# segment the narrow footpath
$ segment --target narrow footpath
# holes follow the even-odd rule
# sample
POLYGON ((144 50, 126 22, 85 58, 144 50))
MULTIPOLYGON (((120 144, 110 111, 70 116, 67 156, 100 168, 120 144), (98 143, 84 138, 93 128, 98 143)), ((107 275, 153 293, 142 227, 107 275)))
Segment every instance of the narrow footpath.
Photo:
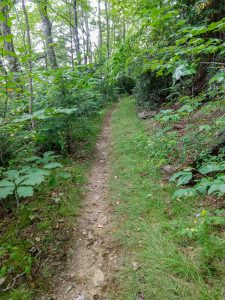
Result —
POLYGON ((111 148, 111 130, 110 126, 112 113, 113 109, 111 109, 106 116, 104 122, 101 135, 97 144, 95 157, 96 158, 89 176, 88 190, 78 222, 79 226, 79 233, 73 248, 71 251, 70 258, 65 273, 60 275, 59 281, 56 285, 56 291, 52 298, 59 300, 90 300, 94 299, 107 300, 107 287, 111 285, 113 279, 112 275, 118 264, 116 252, 117 248, 113 246, 111 239, 112 233, 111 222, 112 208, 107 198, 109 190, 108 183, 110 172, 109 159, 111 148))

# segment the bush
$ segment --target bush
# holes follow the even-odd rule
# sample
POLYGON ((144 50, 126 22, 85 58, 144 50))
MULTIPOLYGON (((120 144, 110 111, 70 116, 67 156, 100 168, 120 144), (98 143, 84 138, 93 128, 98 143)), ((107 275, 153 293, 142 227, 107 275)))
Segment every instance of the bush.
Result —
POLYGON ((158 76, 154 73, 149 71, 148 72, 142 73, 138 80, 137 81, 134 91, 135 94, 137 99, 137 104, 142 107, 154 109, 158 108, 162 103, 166 101, 166 99, 169 94, 169 88, 172 82, 172 80, 170 76, 158 76))
POLYGON ((124 75, 120 75, 122 76, 119 76, 117 80, 118 80, 118 86, 120 90, 120 92, 121 94, 126 93, 130 94, 130 96, 133 92, 133 90, 135 86, 135 82, 131 77, 124 75))

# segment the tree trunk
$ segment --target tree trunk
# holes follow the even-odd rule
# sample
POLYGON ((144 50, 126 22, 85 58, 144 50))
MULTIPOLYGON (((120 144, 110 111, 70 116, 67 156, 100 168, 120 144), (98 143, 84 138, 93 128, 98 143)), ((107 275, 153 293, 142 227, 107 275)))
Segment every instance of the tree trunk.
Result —
POLYGON ((99 61, 101 65, 102 62, 102 31, 101 16, 101 0, 98 0, 98 21, 99 33, 98 40, 99 56, 99 61))
POLYGON ((106 35, 106 39, 107 53, 107 57, 109 60, 110 54, 110 26, 108 12, 108 2, 109 1, 105 0, 105 6, 106 22, 106 31, 107 29, 106 35))
POLYGON ((73 40, 73 28, 70 23, 70 45, 71 59, 71 63, 73 69, 74 67, 74 55, 73 40))
POLYGON ((126 36, 126 17, 124 12, 123 19, 123 41, 125 44, 126 36))
POLYGON ((20 67, 18 59, 15 52, 14 45, 11 32, 11 28, 8 21, 9 19, 9 9, 8 5, 4 4, 2 0, 0 0, 1 12, 4 20, 1 22, 2 26, 2 34, 4 38, 4 49, 6 53, 6 56, 9 62, 9 67, 11 72, 16 73, 20 71, 20 67))
POLYGON ((82 11, 82 15, 80 23, 80 27, 82 32, 82 37, 83 45, 82 47, 83 51, 84 63, 86 66, 88 61, 87 44, 87 35, 85 22, 86 14, 85 16, 83 9, 82 11))
POLYGON ((0 60, 0 73, 5 76, 7 76, 7 71, 1 59, 0 60))
MULTIPOLYGON (((32 45, 31 41, 30 28, 28 16, 24 0, 22 0, 22 7, 24 15, 26 28, 27 41, 28 45, 29 58, 28 62, 29 70, 29 108, 29 114, 33 115, 33 102, 34 98, 33 91, 33 72, 32 57, 31 59, 32 53, 32 45)), ((31 122, 31 126, 33 131, 35 128, 35 123, 32 117, 31 122)))
POLYGON ((92 61, 91 44, 90 34, 89 23, 89 18, 88 13, 86 13, 82 12, 83 26, 84 38, 83 36, 84 42, 85 60, 86 65, 89 61, 90 64, 92 61))
POLYGON ((4 102, 4 107, 3 112, 0 113, 0 116, 4 118, 6 117, 8 105, 9 98, 8 91, 8 74, 6 69, 3 63, 1 58, 0 61, 0 72, 2 76, 3 77, 4 77, 5 93, 5 97, 2 99, 6 100, 4 102))
POLYGON ((42 22, 44 36, 45 38, 47 54, 51 68, 53 68, 53 69, 58 67, 56 57, 54 48, 52 44, 53 44, 52 33, 52 25, 50 20, 49 20, 47 8, 47 1, 45 0, 38 0, 38 6, 42 22))
POLYGON ((74 28, 75 44, 76 53, 77 57, 79 66, 81 64, 81 60, 80 45, 79 37, 78 22, 78 18, 77 5, 77 1, 75 0, 73 0, 74 19, 74 28))

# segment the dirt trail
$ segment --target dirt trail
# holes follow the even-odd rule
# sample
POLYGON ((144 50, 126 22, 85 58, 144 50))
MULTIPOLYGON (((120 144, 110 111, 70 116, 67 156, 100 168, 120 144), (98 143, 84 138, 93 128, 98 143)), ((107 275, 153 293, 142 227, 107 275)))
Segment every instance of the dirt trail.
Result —
POLYGON ((57 285, 57 290, 53 298, 59 300, 91 300, 93 299, 108 300, 106 295, 107 289, 112 283, 113 277, 112 275, 117 268, 118 264, 118 257, 116 254, 116 246, 114 248, 111 240, 112 233, 111 222, 112 208, 107 200, 109 190, 108 183, 110 171, 109 164, 109 157, 111 149, 111 130, 110 126, 112 109, 105 118, 101 135, 97 144, 96 154, 96 158, 89 177, 88 191, 84 202, 84 206, 79 221, 79 234, 73 249, 71 257, 68 262, 67 271, 61 277, 60 281, 57 285))

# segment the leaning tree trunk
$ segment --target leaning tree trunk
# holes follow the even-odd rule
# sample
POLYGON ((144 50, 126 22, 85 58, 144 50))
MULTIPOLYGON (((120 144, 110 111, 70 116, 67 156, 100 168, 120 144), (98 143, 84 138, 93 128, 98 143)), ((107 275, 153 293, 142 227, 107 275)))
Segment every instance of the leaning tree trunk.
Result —
POLYGON ((39 10, 42 22, 44 36, 45 38, 46 48, 47 54, 51 68, 53 68, 53 69, 58 67, 56 58, 55 51, 53 46, 52 29, 52 25, 50 20, 48 16, 47 5, 47 1, 45 0, 37 0, 39 10))
MULTIPOLYGON (((24 15, 26 28, 27 39, 29 56, 28 64, 29 68, 29 95, 29 112, 32 116, 33 112, 33 102, 34 98, 33 87, 33 68, 31 56, 32 56, 32 46, 31 41, 30 28, 28 16, 24 0, 22 0, 22 7, 24 15)), ((35 125, 33 117, 31 120, 31 125, 33 131, 35 129, 35 125)))

